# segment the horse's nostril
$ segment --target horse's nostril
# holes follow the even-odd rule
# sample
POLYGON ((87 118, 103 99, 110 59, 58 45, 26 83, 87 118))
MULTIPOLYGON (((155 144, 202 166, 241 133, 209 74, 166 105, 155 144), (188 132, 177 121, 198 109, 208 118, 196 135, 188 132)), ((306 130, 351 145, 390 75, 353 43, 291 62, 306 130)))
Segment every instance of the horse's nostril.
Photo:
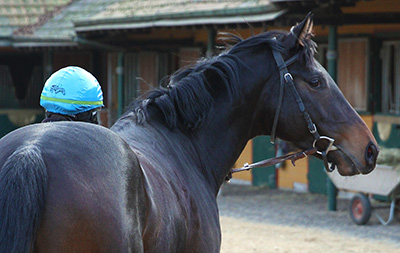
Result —
POLYGON ((367 164, 368 165, 370 166, 375 165, 378 152, 378 150, 376 146, 371 142, 372 143, 369 143, 366 149, 365 157, 367 164))
POLYGON ((372 147, 370 147, 372 146, 368 147, 367 152, 367 158, 371 158, 373 155, 372 147))

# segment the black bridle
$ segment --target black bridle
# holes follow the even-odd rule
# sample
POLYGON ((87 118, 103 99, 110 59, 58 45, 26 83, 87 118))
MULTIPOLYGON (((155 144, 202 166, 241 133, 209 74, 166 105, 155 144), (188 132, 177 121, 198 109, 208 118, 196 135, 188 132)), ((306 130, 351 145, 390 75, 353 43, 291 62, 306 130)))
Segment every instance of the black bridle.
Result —
POLYGON ((288 70, 288 66, 297 61, 299 57, 299 53, 290 58, 285 62, 281 54, 281 53, 276 50, 273 50, 273 55, 280 73, 280 91, 278 103, 275 114, 272 128, 271 137, 271 142, 274 143, 276 135, 276 129, 280 112, 282 105, 285 86, 289 86, 294 95, 299 108, 306 122, 309 133, 313 135, 314 139, 313 144, 313 148, 315 148, 317 154, 321 155, 325 167, 327 171, 333 171, 335 166, 329 167, 327 156, 330 151, 338 149, 333 144, 335 139, 325 136, 320 136, 317 129, 305 107, 301 97, 298 92, 294 84, 294 81, 292 76, 288 70), (326 141, 329 143, 322 145, 326 148, 317 148, 317 143, 321 142, 326 141))
POLYGON ((297 61, 299 57, 299 53, 285 61, 284 60, 280 52, 273 50, 273 55, 280 73, 280 87, 279 96, 271 132, 271 143, 274 143, 276 138, 276 130, 279 116, 283 101, 285 86, 289 86, 294 95, 299 108, 306 122, 309 133, 313 135, 314 139, 312 148, 292 154, 272 158, 251 164, 245 164, 244 167, 237 169, 232 169, 226 178, 228 181, 231 177, 232 172, 233 173, 258 167, 267 167, 281 162, 290 159, 294 165, 295 161, 316 153, 321 155, 326 170, 331 173, 335 168, 335 164, 329 167, 327 156, 329 152, 338 149, 334 144, 335 139, 325 136, 320 136, 317 129, 305 107, 303 101, 298 92, 295 86, 293 78, 288 70, 288 66, 297 61), (317 144, 325 148, 318 148, 317 144), (327 142, 325 145, 321 142, 327 142))
POLYGON ((315 125, 312 121, 296 88, 295 87, 292 75, 289 72, 287 67, 299 59, 299 54, 295 55, 286 61, 284 61, 279 51, 273 50, 273 55, 277 64, 277 66, 280 72, 280 88, 278 104, 276 108, 271 134, 271 142, 274 143, 276 136, 276 129, 280 112, 282 106, 284 93, 285 85, 289 86, 295 96, 295 98, 300 110, 303 114, 303 116, 306 121, 309 132, 314 136, 314 139, 319 139, 320 136, 315 125))

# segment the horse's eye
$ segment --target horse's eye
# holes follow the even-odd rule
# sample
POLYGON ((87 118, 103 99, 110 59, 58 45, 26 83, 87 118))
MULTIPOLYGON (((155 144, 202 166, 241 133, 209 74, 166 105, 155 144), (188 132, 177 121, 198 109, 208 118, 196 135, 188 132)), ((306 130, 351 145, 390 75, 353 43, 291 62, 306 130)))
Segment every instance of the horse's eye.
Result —
POLYGON ((316 88, 321 86, 321 84, 319 79, 313 79, 315 80, 311 80, 309 84, 310 84, 311 87, 316 88))

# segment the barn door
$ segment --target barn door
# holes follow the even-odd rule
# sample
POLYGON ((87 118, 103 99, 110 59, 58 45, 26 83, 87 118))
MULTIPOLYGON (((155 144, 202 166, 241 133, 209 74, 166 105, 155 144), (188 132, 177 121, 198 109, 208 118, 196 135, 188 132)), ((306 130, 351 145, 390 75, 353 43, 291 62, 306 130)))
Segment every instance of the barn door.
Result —
MULTIPOLYGON (((270 143, 270 136, 260 136, 253 139, 253 162, 257 162, 266 159, 271 158, 275 156, 275 146, 270 143)), ((275 166, 271 166, 264 168, 256 168, 252 169, 253 181, 253 185, 258 186, 266 185, 270 188, 276 188, 276 171, 275 166)))
POLYGON ((400 41, 391 41, 389 42, 384 42, 383 46, 382 57, 382 112, 387 113, 396 114, 400 114, 400 72, 398 71, 400 67, 400 41))

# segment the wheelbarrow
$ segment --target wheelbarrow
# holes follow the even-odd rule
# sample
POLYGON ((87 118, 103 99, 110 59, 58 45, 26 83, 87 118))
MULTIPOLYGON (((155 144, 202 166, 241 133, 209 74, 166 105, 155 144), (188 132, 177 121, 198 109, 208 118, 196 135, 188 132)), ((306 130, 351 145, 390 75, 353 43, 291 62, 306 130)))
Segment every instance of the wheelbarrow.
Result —
POLYGON ((382 196, 390 202, 389 211, 389 215, 387 220, 383 219, 377 212, 373 212, 382 225, 387 225, 391 223, 396 213, 396 209, 399 210, 400 190, 400 173, 399 169, 393 166, 381 165, 377 165, 375 169, 370 173, 366 175, 359 175, 348 177, 341 176, 336 170, 331 173, 328 173, 328 175, 338 190, 342 191, 353 192, 355 194, 350 201, 349 206, 349 210, 350 216, 355 223, 359 225, 364 225, 369 221, 372 211, 383 207, 387 209, 388 205, 373 207, 372 208, 370 199, 373 195, 378 196, 382 196))

